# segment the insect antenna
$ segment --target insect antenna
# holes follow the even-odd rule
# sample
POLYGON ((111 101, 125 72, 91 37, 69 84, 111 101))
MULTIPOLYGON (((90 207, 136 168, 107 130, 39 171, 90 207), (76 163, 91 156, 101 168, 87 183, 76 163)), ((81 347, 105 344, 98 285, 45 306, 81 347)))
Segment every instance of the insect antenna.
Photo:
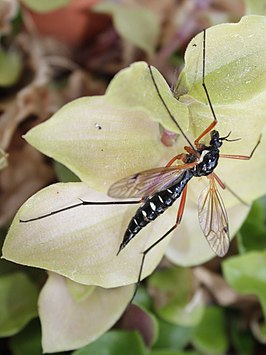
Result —
POLYGON ((222 137, 220 137, 220 140, 224 140, 228 142, 233 142, 241 140, 241 138, 232 139, 228 139, 228 138, 231 134, 233 132, 230 131, 226 136, 222 137))

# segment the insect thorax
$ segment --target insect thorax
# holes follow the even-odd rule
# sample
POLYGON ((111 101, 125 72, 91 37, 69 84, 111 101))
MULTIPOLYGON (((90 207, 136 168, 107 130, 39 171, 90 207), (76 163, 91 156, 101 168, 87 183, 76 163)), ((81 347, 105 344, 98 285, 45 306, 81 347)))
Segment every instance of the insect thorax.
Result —
POLYGON ((222 145, 222 140, 219 135, 219 131, 214 130, 212 131, 211 132, 211 136, 210 145, 208 146, 202 145, 198 152, 200 155, 199 163, 192 169, 193 171, 193 175, 197 177, 204 176, 206 176, 212 173, 216 167, 218 163, 219 157, 219 149, 222 145))
POLYGON ((202 176, 206 176, 212 173, 216 167, 218 163, 219 157, 219 149, 213 148, 209 149, 211 150, 205 150, 201 153, 203 157, 201 161, 192 169, 193 173, 194 176, 198 177, 202 176))

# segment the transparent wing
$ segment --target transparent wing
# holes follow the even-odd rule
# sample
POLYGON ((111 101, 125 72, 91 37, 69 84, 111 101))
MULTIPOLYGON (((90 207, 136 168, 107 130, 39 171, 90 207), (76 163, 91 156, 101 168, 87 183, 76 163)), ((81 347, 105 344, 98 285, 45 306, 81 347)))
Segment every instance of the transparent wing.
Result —
POLYGON ((138 173, 122 179, 116 182, 109 188, 108 193, 109 196, 117 198, 141 198, 146 197, 152 195, 157 192, 165 189, 171 185, 176 181, 182 178, 183 172, 188 169, 184 166, 180 165, 180 166, 169 167, 159 168, 149 170, 138 173))
POLYGON ((207 188, 203 190, 199 198, 198 205, 199 222, 202 230, 210 246, 215 253, 217 255, 221 257, 225 255, 229 248, 230 243, 229 232, 228 219, 226 211, 220 194, 216 186, 214 178, 210 177, 210 184, 207 188))

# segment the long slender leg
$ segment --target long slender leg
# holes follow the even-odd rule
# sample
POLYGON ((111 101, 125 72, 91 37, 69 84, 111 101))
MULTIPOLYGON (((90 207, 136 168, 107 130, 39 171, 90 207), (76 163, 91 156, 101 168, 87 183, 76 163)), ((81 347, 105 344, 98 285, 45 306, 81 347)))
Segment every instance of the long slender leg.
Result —
POLYGON ((206 28, 203 32, 203 63, 202 82, 202 86, 206 95, 208 103, 210 107, 212 114, 213 118, 213 122, 206 128, 194 142, 195 146, 198 147, 199 145, 199 141, 214 128, 218 121, 213 107, 211 101, 209 93, 207 87, 205 83, 205 76, 206 56, 206 28))
POLYGON ((222 189, 226 189, 238 200, 243 204, 248 207, 251 207, 249 206, 251 205, 246 202, 227 185, 223 182, 222 181, 215 173, 212 173, 213 176, 218 183, 222 189))
POLYGON ((184 154, 182 153, 180 154, 175 155, 170 161, 169 159, 169 161, 166 165, 165 167, 167 168, 172 165, 173 165, 176 160, 183 160, 184 154))
MULTIPOLYGON (((186 161, 187 155, 186 153, 182 153, 173 157, 166 165, 166 167, 168 167, 172 165, 176 160, 179 160, 187 164, 186 161)), ((185 152, 186 151, 190 154, 196 157, 198 157, 198 152, 191 148, 192 147, 186 146, 184 148, 185 152)))
MULTIPOLYGON (((220 154, 219 156, 222 158, 236 159, 243 160, 250 160, 254 154, 261 141, 261 139, 262 135, 261 134, 258 141, 256 144, 249 155, 248 156, 242 155, 236 155, 220 154)), ((250 207, 250 204, 245 201, 237 194, 227 185, 223 182, 220 179, 214 172, 213 175, 216 180, 223 189, 227 189, 231 194, 243 204, 247 206, 248 207, 250 207)))
POLYGON ((251 158, 251 156, 239 155, 232 155, 224 154, 220 154, 220 158, 236 159, 239 160, 250 160, 251 158))
POLYGON ((260 135, 258 142, 256 144, 250 154, 251 155, 245 156, 247 155, 236 155, 224 154, 220 154, 219 157, 224 158, 234 159, 245 160, 250 160, 254 154, 261 141, 261 139, 262 135, 260 135))
POLYGON ((157 93, 162 103, 171 119, 175 124, 185 139, 193 150, 195 150, 193 145, 186 134, 185 133, 182 128, 177 121, 169 109, 161 94, 155 79, 150 65, 148 63, 148 67, 151 77, 153 83, 157 93))
POLYGON ((213 172, 212 174, 215 179, 223 190, 224 189, 227 187, 225 185, 218 176, 218 175, 213 172))
POLYGON ((168 236, 173 230, 177 228, 177 227, 180 223, 181 222, 185 206, 187 191, 187 185, 183 190, 180 203, 177 216, 176 223, 161 237, 144 251, 143 254, 140 267, 138 278, 134 292, 134 293, 131 299, 130 303, 132 302, 136 294, 141 281, 141 279, 144 263, 146 256, 150 250, 151 250, 168 236))
POLYGON ((220 154, 220 158, 236 159, 243 160, 248 160, 252 158, 261 141, 262 134, 261 136, 260 134, 259 139, 255 146, 252 150, 250 154, 249 155, 245 155, 225 154, 220 154))
POLYGON ((76 204, 65 207, 51 212, 43 215, 25 220, 21 219, 20 220, 21 223, 25 223, 34 221, 42 219, 56 214, 61 212, 76 208, 76 207, 92 205, 116 205, 137 204, 141 202, 142 200, 121 201, 85 201, 81 199, 80 200, 81 202, 76 204))

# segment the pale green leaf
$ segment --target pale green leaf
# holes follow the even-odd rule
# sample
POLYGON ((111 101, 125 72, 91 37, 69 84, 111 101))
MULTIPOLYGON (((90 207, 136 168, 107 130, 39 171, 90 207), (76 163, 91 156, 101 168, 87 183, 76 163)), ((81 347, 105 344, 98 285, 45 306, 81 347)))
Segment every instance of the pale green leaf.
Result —
MULTIPOLYGON (((106 99, 110 104, 127 109, 136 113, 140 110, 145 112, 152 121, 158 122, 165 128, 173 132, 180 133, 176 125, 170 117, 159 96, 151 76, 147 63, 143 62, 138 62, 133 64, 128 68, 121 70, 110 83, 106 92, 106 99)), ((174 98, 169 86, 163 77, 157 69, 153 67, 150 68, 156 84, 163 99, 170 112, 174 115, 179 124, 185 133, 189 128, 189 118, 187 106, 174 98)))
MULTIPOLYGON (((56 272, 77 282, 89 285, 98 285, 104 287, 112 287, 135 283, 138 277, 142 258, 142 252, 165 232, 175 217, 175 209, 169 209, 162 219, 149 224, 145 229, 130 242, 128 246, 117 255, 119 247, 128 224, 134 213, 136 206, 82 206, 59 213, 39 220, 26 223, 22 223, 18 219, 27 219, 40 216, 64 207, 80 203, 80 199, 87 201, 113 201, 104 194, 96 192, 90 189, 83 183, 61 183, 52 185, 42 190, 30 198, 19 210, 11 226, 3 247, 3 257, 8 260, 27 265, 41 268, 56 272)), ((149 252, 144 265, 143 278, 151 273, 158 264, 164 254, 169 238, 160 243, 160 248, 155 248, 149 252)))
POLYGON ((96 287, 89 297, 82 301, 76 302, 70 293, 64 278, 54 273, 50 273, 48 280, 40 293, 39 302, 39 311, 42 329, 42 341, 43 351, 47 353, 53 352, 64 351, 79 348, 95 340, 109 329, 120 317, 126 308, 131 297, 134 285, 130 286, 113 289, 107 289, 96 287))
MULTIPOLYGON (((251 151, 265 125, 266 97, 266 48, 265 44, 266 16, 247 16, 242 18, 240 22, 235 24, 222 24, 209 28, 206 33, 206 67, 205 80, 213 106, 219 122, 217 128, 221 134, 225 135, 232 131, 231 138, 241 138, 241 141, 229 144, 231 151, 233 146, 238 153, 251 151)), ((191 122, 194 126, 195 137, 201 132, 203 121, 206 128, 213 118, 202 85, 202 59, 203 33, 199 33, 190 43, 185 53, 185 67, 180 77, 176 90, 176 94, 182 102, 187 102, 192 118, 191 122)))
POLYGON ((2 49, 0 49, 0 86, 6 87, 11 86, 17 82, 19 78, 21 72, 22 66, 21 58, 18 53, 10 51, 11 52, 7 52, 2 49))
POLYGON ((115 28, 120 35, 125 39, 136 46, 150 54, 154 52, 158 40, 160 27, 159 26, 159 19, 157 15, 146 7, 136 6, 126 6, 122 4, 116 3, 109 1, 105 1, 96 5, 93 9, 97 12, 106 13, 112 15, 115 28))
POLYGON ((67 6, 70 2, 70 0, 25 0, 21 0, 22 4, 23 3, 29 8, 34 11, 42 13, 53 11, 65 6, 67 6))
MULTIPOLYGON (((216 128, 222 136, 231 132, 231 138, 242 138, 236 142, 224 142, 221 153, 249 155, 257 142, 260 134, 265 131, 266 115, 266 48, 265 44, 266 22, 266 17, 260 16, 245 16, 238 24, 221 24, 208 29, 206 33, 206 68, 205 81, 218 121, 216 128)), ((203 33, 199 33, 190 43, 186 51, 185 60, 185 67, 180 77, 176 90, 176 95, 180 97, 180 101, 188 104, 191 120, 191 129, 196 137, 202 132, 202 128, 208 126, 213 119, 202 85, 202 59, 203 33)), ((250 202, 266 193, 266 161, 263 153, 266 148, 265 137, 250 162, 230 159, 222 159, 215 171, 226 184, 246 202, 250 202)), ((239 203, 225 191, 226 207, 239 203)))
POLYGON ((37 290, 35 286, 28 278, 25 274, 17 272, 18 273, 8 274, 0 277, 0 336, 10 336, 18 332, 32 319, 37 316, 37 290))
MULTIPOLYGON (((28 142, 45 154, 57 160, 69 168, 84 181, 89 183, 91 187, 106 191, 110 184, 119 179, 133 173, 165 164, 177 152, 175 147, 168 148, 161 143, 161 136, 158 121, 168 128, 176 129, 158 97, 151 79, 146 63, 137 63, 117 74, 110 84, 106 95, 101 97, 87 97, 76 100, 66 105, 57 112, 51 119, 29 131, 25 137, 28 142)), ((167 104, 173 112, 177 111, 184 130, 188 128, 188 112, 186 107, 174 99, 165 81, 154 68, 154 74, 167 104)))
POLYGON ((73 281, 67 278, 66 280, 66 284, 68 288, 68 290, 70 294, 74 299, 77 303, 85 300, 95 291, 95 287, 97 286, 88 285, 84 285, 73 281))
MULTIPOLYGON (((111 83, 105 96, 79 99, 63 107, 48 121, 30 131, 26 136, 27 140, 42 152, 58 160, 72 170, 83 180, 89 183, 91 187, 106 191, 112 182, 136 172, 163 165, 175 154, 182 151, 183 143, 180 139, 174 147, 168 149, 161 143, 159 124, 176 132, 177 128, 171 120, 156 91, 146 63, 137 63, 117 74, 111 83)), ((172 208, 159 219, 141 232, 120 255, 115 257, 124 232, 135 211, 134 207, 121 209, 116 207, 112 210, 100 207, 81 207, 82 212, 73 210, 50 218, 51 227, 47 228, 48 220, 42 220, 22 226, 16 219, 11 228, 4 250, 6 257, 15 261, 52 270, 82 283, 110 286, 119 285, 136 281, 141 258, 140 254, 151 242, 164 234, 176 221, 176 207, 172 208), (34 256, 28 246, 33 243, 36 252, 34 256), (89 263, 85 249, 90 251, 92 258, 89 263), (74 264, 81 254, 79 265, 74 264), (78 239, 82 247, 73 243, 78 239), (51 246, 47 255, 47 245, 51 246), (114 277, 109 276, 112 269, 114 277), (66 262, 65 254, 69 255, 66 262), (96 225, 93 218, 97 218, 96 225)), ((218 127, 222 135, 232 131, 232 138, 243 138, 237 142, 225 142, 221 152, 234 154, 249 154, 256 143, 266 121, 265 80, 260 80, 265 75, 264 58, 265 52, 260 33, 264 29, 265 19, 259 16, 246 17, 238 24, 219 25, 207 31, 206 81, 219 121, 218 127)), ((186 67, 181 79, 178 92, 183 103, 174 99, 166 83, 157 71, 153 68, 155 80, 167 105, 176 116, 183 129, 191 137, 205 128, 211 121, 211 114, 201 87, 201 58, 202 34, 191 42, 186 57, 186 67), (189 106, 191 122, 189 127, 188 110, 185 104, 189 106)), ((189 184, 187 207, 181 224, 172 235, 173 240, 166 254, 175 263, 183 265, 194 265, 205 261, 214 256, 198 225, 196 202, 201 191, 208 183, 207 179, 196 179, 189 184)), ((265 137, 250 161, 220 160, 216 172, 225 183, 245 201, 249 202, 266 192, 266 163, 264 153, 266 146, 265 137)), ((64 188, 64 198, 55 204, 56 187, 46 190, 21 209, 19 215, 32 216, 74 203, 86 193, 78 188, 74 193, 71 186, 64 188)), ((221 191, 229 215, 230 235, 234 235, 248 213, 248 208, 240 203, 229 191, 221 191)), ((158 263, 169 240, 148 254, 144 275, 148 275, 158 263)))
POLYGON ((266 1, 264 0, 244 0, 245 4, 245 9, 246 14, 261 15, 266 15, 266 1))
MULTIPOLYGON (((192 181, 189 185, 188 198, 183 218, 179 227, 173 232, 171 241, 165 255, 175 264, 185 266, 191 266, 198 265, 214 257, 215 255, 204 236, 199 224, 198 217, 198 205, 195 201, 202 189, 201 183, 197 181, 192 181)), ((238 202, 235 206, 227 208, 227 210, 229 221, 229 231, 231 239, 235 236, 235 234, 239 229, 244 221, 249 211, 248 207, 238 202)), ((221 191, 224 201, 226 207, 233 198, 228 191, 221 191)))

